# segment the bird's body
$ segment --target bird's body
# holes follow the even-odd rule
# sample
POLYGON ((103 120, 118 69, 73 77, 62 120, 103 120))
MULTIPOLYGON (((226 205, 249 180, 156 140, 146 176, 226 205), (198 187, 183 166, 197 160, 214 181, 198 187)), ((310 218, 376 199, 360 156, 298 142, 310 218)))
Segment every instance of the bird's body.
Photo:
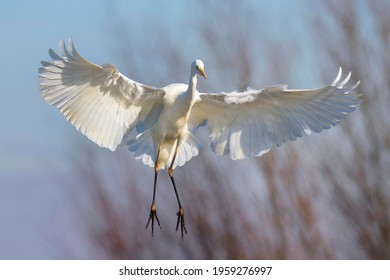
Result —
POLYGON ((54 62, 42 62, 43 67, 39 69, 40 88, 43 98, 50 104, 56 106, 77 129, 98 145, 113 150, 120 144, 127 144, 130 151, 145 164, 154 168, 155 172, 153 199, 147 227, 152 220, 152 234, 155 219, 158 223, 155 198, 158 170, 168 168, 179 206, 177 226, 181 225, 181 233, 186 232, 184 221, 184 211, 181 205, 173 176, 173 169, 199 154, 200 144, 192 133, 199 127, 207 123, 211 150, 219 155, 229 155, 233 160, 262 155, 270 150, 273 145, 279 146, 286 142, 335 126, 351 112, 361 101, 359 94, 350 93, 359 83, 347 86, 351 74, 341 81, 341 68, 335 81, 329 86, 312 90, 291 90, 282 85, 256 90, 251 89, 244 92, 210 94, 196 92, 197 74, 206 78, 203 61, 196 60, 191 64, 189 84, 171 84, 162 88, 154 88, 136 82, 121 74, 113 64, 106 64, 101 66, 88 62, 77 53, 70 39, 68 45, 61 41, 60 46, 62 57, 52 50, 48 51, 54 62))
POLYGON ((151 130, 151 134, 156 150, 160 145, 160 151, 157 163, 159 169, 162 169, 171 163, 169 160, 173 158, 173 154, 176 146, 180 144, 182 140, 186 138, 188 133, 189 133, 187 124, 190 110, 193 104, 193 95, 192 90, 188 85, 182 84, 172 84, 163 88, 166 93, 163 100, 162 110, 160 116, 155 125, 151 130))

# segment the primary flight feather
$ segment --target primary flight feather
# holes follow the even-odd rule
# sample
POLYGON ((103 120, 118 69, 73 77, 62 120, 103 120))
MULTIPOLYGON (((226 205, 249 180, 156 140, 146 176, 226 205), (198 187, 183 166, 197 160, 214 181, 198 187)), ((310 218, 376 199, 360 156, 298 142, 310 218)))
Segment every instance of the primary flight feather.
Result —
POLYGON ((57 107, 66 118, 79 131, 100 146, 113 150, 122 143, 127 144, 130 151, 145 164, 154 168, 155 172, 153 199, 147 225, 151 222, 153 235, 155 219, 160 227, 158 218, 155 197, 158 170, 166 168, 171 179, 179 206, 176 230, 181 227, 181 238, 186 231, 184 220, 184 210, 180 201, 173 175, 173 169, 177 166, 182 166, 199 152, 200 144, 192 133, 199 127, 206 124, 209 130, 210 146, 212 151, 219 155, 229 155, 233 160, 262 155, 270 150, 273 145, 279 146, 285 142, 294 140, 314 132, 318 132, 336 125, 361 103, 361 94, 350 93, 360 82, 348 86, 351 72, 343 81, 341 67, 334 82, 330 85, 322 88, 310 90, 292 90, 283 85, 270 87, 259 90, 250 89, 244 92, 224 93, 200 93, 196 90, 197 74, 206 77, 203 61, 197 59, 191 64, 189 84, 171 84, 162 88, 154 88, 134 81, 124 76, 113 64, 97 65, 82 58, 75 49, 72 40, 67 43, 60 41, 60 56, 50 48, 49 52, 52 62, 42 61, 42 66, 39 70, 39 79, 41 94, 48 103, 57 107))

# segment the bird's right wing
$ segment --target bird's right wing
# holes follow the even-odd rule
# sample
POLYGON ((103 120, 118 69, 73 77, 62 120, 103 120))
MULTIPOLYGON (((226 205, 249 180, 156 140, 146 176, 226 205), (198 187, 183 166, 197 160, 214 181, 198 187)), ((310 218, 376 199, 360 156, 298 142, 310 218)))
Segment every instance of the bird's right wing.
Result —
POLYGON ((284 142, 294 140, 314 132, 318 132, 336 125, 348 116, 361 101, 360 94, 350 93, 359 83, 350 86, 346 85, 350 77, 340 81, 341 73, 341 68, 335 81, 330 85, 322 88, 309 90, 291 90, 284 86, 278 86, 270 87, 259 90, 250 90, 239 93, 224 93, 214 94, 200 93, 194 103, 189 119, 190 126, 195 127, 207 122, 210 132, 210 145, 212 150, 219 155, 225 155, 229 154, 232 159, 241 159, 254 156, 259 156, 265 153, 274 145, 280 146, 284 142))
POLYGON ((66 47, 64 41, 60 41, 61 56, 50 49, 49 53, 54 62, 41 61, 42 66, 39 70, 39 78, 41 94, 48 103, 57 107, 66 118, 70 122, 81 132, 98 145, 113 150, 122 142, 123 137, 137 125, 144 121, 149 112, 158 113, 165 93, 162 89, 153 88, 133 81, 120 73, 114 65, 108 64, 101 66, 91 63, 80 56, 75 49, 72 41, 70 38, 66 47))

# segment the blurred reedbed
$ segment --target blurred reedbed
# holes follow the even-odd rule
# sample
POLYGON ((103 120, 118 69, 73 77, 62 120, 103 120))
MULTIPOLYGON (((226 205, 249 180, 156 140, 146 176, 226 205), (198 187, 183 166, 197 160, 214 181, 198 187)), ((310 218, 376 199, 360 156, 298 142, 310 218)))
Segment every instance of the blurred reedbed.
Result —
MULTIPOLYGON (((294 37, 284 38, 279 41, 268 34, 264 20, 242 2, 230 1, 222 8, 214 2, 206 2, 199 9, 207 9, 211 16, 193 30, 210 57, 204 57, 215 77, 200 86, 220 88, 222 81, 230 81, 225 90, 241 90, 253 85, 269 85, 270 77, 277 77, 282 82, 300 78, 300 58, 304 61, 306 56, 315 57, 315 71, 305 79, 331 80, 338 66, 351 70, 362 82, 357 91, 365 94, 363 104, 340 127, 316 136, 286 144, 259 158, 235 161, 212 154, 206 145, 199 155, 176 173, 179 192, 186 209, 186 224, 189 234, 184 243, 174 231, 176 224, 173 214, 176 210, 176 201, 168 177, 162 174, 157 191, 157 199, 162 230, 157 229, 153 238, 144 230, 152 191, 153 170, 143 166, 121 147, 118 153, 101 152, 92 145, 83 145, 70 163, 74 168, 74 176, 70 184, 75 189, 75 224, 90 251, 81 253, 72 248, 65 258, 122 259, 376 259, 388 259, 390 255, 390 192, 386 174, 390 169, 390 115, 387 109, 390 104, 390 53, 386 50, 390 39, 390 18, 386 12, 390 10, 388 1, 340 1, 332 0, 311 4, 312 14, 307 16, 305 27, 312 45, 303 48, 294 37), (308 48, 316 51, 310 55, 306 53, 308 48)), ((133 56, 148 56, 162 65, 170 65, 165 77, 153 77, 153 70, 144 69, 153 82, 171 81, 168 77, 187 73, 188 59, 170 36, 164 39, 157 37, 159 49, 137 48, 130 40, 131 31, 119 21, 112 24, 116 40, 127 48, 117 50, 123 62, 119 67, 128 72, 141 71, 144 67, 136 63, 126 63, 133 56)), ((200 133, 199 138, 205 138, 207 133, 200 133)))

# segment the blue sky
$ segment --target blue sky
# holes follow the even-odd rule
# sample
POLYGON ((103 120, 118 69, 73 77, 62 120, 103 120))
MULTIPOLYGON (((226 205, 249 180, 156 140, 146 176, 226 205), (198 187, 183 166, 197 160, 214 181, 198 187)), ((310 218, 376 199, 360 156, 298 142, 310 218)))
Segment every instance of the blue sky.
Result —
MULTIPOLYGON (((48 48, 57 49, 59 39, 71 36, 76 43, 77 49, 90 60, 99 63, 119 63, 118 58, 113 51, 112 38, 109 34, 111 21, 108 11, 113 2, 122 19, 134 30, 140 31, 136 38, 147 41, 152 34, 142 34, 145 25, 158 25, 163 30, 169 30, 176 41, 186 40, 181 23, 189 18, 195 23, 202 20, 201 13, 192 18, 194 1, 70 1, 19 1, 3 1, 0 8, 0 33, 2 41, 0 45, 1 63, 0 88, 1 99, 0 106, 0 195, 0 222, 2 226, 0 233, 0 259, 19 258, 59 258, 63 254, 49 242, 47 236, 51 234, 48 228, 60 230, 66 220, 67 200, 67 191, 54 185, 55 176, 66 176, 68 171, 59 158, 63 157, 70 151, 75 139, 84 139, 63 118, 55 109, 45 104, 39 93, 37 78, 37 71, 41 60, 49 59, 48 48)), ((275 29, 274 36, 284 36, 282 26, 288 19, 299 31, 300 19, 305 12, 303 1, 249 1, 249 5, 264 12, 270 18, 270 27, 275 29)), ((188 56, 195 55, 196 51, 189 49, 188 56)), ((188 57, 190 62, 194 57, 188 57)))

